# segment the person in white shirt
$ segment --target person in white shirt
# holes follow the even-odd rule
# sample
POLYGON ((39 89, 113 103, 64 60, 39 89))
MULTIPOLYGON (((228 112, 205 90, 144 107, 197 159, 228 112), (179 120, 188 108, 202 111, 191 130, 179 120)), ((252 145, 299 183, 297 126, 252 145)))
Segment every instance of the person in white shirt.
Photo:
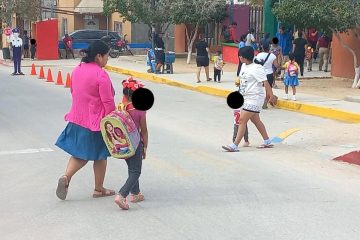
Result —
POLYGON ((254 35, 255 31, 254 29, 250 29, 249 33, 247 34, 246 39, 245 46, 252 46, 255 41, 256 41, 254 35))
MULTIPOLYGON (((270 52, 270 45, 268 44, 263 46, 263 52, 260 53, 255 57, 254 62, 259 64, 263 66, 267 77, 267 79, 271 87, 273 87, 274 83, 274 69, 275 67, 276 71, 282 67, 278 63, 276 55, 270 52)), ((267 108, 267 99, 266 98, 263 106, 263 110, 267 108)))
POLYGON ((25 74, 21 72, 21 66, 22 48, 23 42, 21 38, 19 36, 19 30, 17 28, 13 29, 13 33, 10 39, 11 44, 13 52, 14 71, 11 75, 13 76, 16 75, 23 75, 25 74))
POLYGON ((238 151, 238 146, 244 135, 247 123, 250 119, 254 124, 264 139, 264 143, 259 147, 264 148, 268 148, 273 146, 263 123, 260 118, 259 114, 263 105, 266 95, 271 104, 275 105, 277 101, 276 97, 273 94, 270 84, 268 83, 264 67, 262 65, 254 63, 254 49, 249 46, 240 49, 241 57, 243 64, 240 74, 240 92, 244 98, 244 103, 241 110, 240 119, 240 124, 235 141, 230 145, 222 146, 223 149, 230 152, 234 152, 238 151))

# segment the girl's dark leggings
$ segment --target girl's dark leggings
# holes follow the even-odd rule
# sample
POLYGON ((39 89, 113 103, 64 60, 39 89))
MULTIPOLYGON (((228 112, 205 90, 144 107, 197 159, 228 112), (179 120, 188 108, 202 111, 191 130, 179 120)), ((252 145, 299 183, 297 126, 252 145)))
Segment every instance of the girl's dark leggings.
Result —
POLYGON ((141 174, 142 164, 142 155, 143 145, 144 144, 140 143, 135 153, 135 155, 125 160, 128 166, 128 177, 125 183, 119 192, 123 197, 127 197, 128 196, 130 192, 135 195, 139 194, 140 190, 139 185, 139 178, 141 174))
MULTIPOLYGON (((239 125, 234 124, 233 140, 233 142, 235 141, 237 134, 239 126, 239 125)), ((246 124, 246 127, 244 137, 245 142, 249 142, 248 132, 248 128, 246 124)))

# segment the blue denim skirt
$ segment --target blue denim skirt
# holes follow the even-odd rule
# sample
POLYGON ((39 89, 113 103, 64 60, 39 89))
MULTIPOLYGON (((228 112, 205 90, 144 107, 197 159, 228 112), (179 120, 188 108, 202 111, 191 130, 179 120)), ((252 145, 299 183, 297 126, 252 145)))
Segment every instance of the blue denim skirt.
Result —
POLYGON ((104 160, 108 158, 110 154, 104 142, 100 131, 92 131, 88 129, 73 123, 69 122, 57 140, 55 144, 57 146, 74 157, 80 159, 89 161, 104 160))

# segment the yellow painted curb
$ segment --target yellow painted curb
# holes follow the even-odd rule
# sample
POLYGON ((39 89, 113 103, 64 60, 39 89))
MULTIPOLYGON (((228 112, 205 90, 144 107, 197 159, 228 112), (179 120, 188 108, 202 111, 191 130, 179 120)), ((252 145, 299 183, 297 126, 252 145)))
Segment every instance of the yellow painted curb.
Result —
MULTIPOLYGON (((349 112, 337 109, 319 106, 298 102, 290 101, 278 100, 276 107, 283 109, 307 114, 332 119, 338 120, 351 123, 360 123, 360 113, 349 112)), ((108 65, 104 68, 113 72, 131 76, 156 83, 160 83, 181 88, 221 97, 227 97, 232 91, 205 86, 194 86, 186 84, 165 78, 155 74, 139 72, 131 70, 112 66, 108 65)))
POLYGON ((294 111, 322 117, 332 119, 338 120, 351 123, 360 123, 360 114, 352 112, 345 111, 337 109, 318 106, 310 104, 306 104, 298 102, 288 101, 278 100, 277 107, 278 107, 282 109, 294 111))
POLYGON ((296 132, 302 130, 299 128, 291 128, 293 129, 289 129, 283 132, 276 137, 278 137, 282 139, 284 139, 288 137, 296 132))

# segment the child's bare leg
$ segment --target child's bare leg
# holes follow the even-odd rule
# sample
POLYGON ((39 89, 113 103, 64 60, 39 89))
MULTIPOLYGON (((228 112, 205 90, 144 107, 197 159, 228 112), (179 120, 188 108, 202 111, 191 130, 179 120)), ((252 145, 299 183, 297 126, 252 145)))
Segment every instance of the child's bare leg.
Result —
POLYGON ((292 86, 293 95, 296 95, 296 87, 294 86, 292 86))
POLYGON ((262 136, 264 140, 264 141, 269 140, 269 137, 266 130, 265 126, 261 120, 259 114, 260 113, 256 113, 252 116, 251 120, 254 124, 258 130, 259 132, 262 136))
POLYGON ((288 94, 288 88, 290 87, 286 86, 285 87, 285 94, 288 94))

